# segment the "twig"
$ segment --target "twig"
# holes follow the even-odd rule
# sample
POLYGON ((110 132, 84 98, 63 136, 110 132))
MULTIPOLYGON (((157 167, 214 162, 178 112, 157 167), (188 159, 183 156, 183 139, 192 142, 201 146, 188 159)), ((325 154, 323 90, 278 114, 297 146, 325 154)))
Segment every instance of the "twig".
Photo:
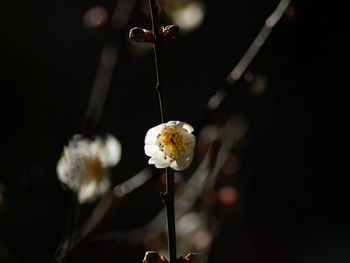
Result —
MULTIPOLYGON (((175 219, 174 196, 174 172, 171 168, 166 168, 166 192, 164 196, 164 201, 166 209, 167 216, 168 234, 168 243, 169 257, 170 263, 176 263, 176 238, 175 219)), ((160 82, 159 65, 159 47, 160 31, 160 27, 158 17, 158 8, 154 0, 149 0, 151 14, 152 28, 152 32, 155 37, 155 43, 153 44, 154 52, 155 63, 156 77, 156 90, 158 95, 158 99, 160 108, 161 120, 163 124, 166 119, 164 105, 163 92, 162 87, 160 82)))
POLYGON ((168 243, 169 255, 170 263, 175 263, 176 259, 176 239, 175 218, 174 193, 174 170, 167 168, 166 171, 166 198, 165 203, 167 216, 168 232, 168 243))
POLYGON ((151 0, 149 1, 150 5, 151 16, 152 26, 152 32, 155 37, 155 43, 153 44, 154 54, 155 65, 156 79, 156 89, 158 97, 161 118, 161 122, 164 123, 166 118, 165 113, 164 105, 163 100, 164 102, 163 90, 160 82, 159 65, 159 41, 158 41, 160 37, 160 29, 158 17, 158 8, 156 4, 155 5, 155 0, 151 0))
POLYGON ((279 20, 285 11, 289 4, 291 0, 281 0, 276 8, 271 15, 267 18, 263 27, 250 46, 246 52, 236 66, 232 71, 227 77, 226 81, 232 84, 239 79, 250 63, 262 46, 270 34, 272 29, 276 24, 279 20))
MULTIPOLYGON (((83 133, 88 136, 93 136, 97 125, 98 125, 103 108, 106 100, 106 96, 108 92, 118 58, 120 45, 120 39, 125 39, 120 37, 112 43, 105 44, 102 49, 99 63, 90 96, 86 112, 83 133)), ((130 15, 135 3, 135 0, 120 0, 117 4, 111 16, 111 26, 117 30, 116 34, 120 36, 124 34, 124 29, 127 24, 130 15)))
POLYGON ((250 64, 270 34, 273 28, 280 19, 287 8, 291 1, 292 0, 281 0, 276 8, 268 18, 267 18, 263 27, 254 40, 248 49, 244 54, 241 59, 228 76, 227 75, 225 86, 224 88, 220 88, 215 94, 215 95, 210 98, 208 102, 208 108, 212 111, 216 110, 222 102, 227 96, 227 90, 228 86, 232 86, 236 81, 240 79, 242 75, 250 64))
POLYGON ((119 47, 116 45, 105 45, 102 50, 98 68, 91 93, 85 119, 86 119, 86 123, 84 128, 85 132, 88 136, 92 136, 94 134, 96 126, 99 122, 105 101, 106 96, 108 91, 118 57, 119 47))

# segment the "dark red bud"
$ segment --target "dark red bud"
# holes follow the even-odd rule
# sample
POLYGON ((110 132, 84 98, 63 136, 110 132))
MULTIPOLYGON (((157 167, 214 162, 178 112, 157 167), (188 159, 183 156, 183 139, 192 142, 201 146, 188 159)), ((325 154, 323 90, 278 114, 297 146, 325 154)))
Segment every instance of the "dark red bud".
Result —
POLYGON ((135 27, 131 29, 129 33, 129 39, 130 39, 137 42, 143 42, 154 43, 155 39, 153 34, 152 34, 150 30, 147 30, 139 27, 135 27))
POLYGON ((159 256, 158 252, 154 251, 147 251, 145 254, 143 261, 143 263, 161 263, 162 261, 160 255, 159 256))
POLYGON ((177 35, 179 31, 179 27, 175 25, 169 25, 165 27, 162 27, 162 31, 161 33, 162 39, 166 41, 169 40, 174 40, 177 35))
POLYGON ((169 262, 166 258, 162 256, 161 259, 162 262, 165 263, 169 263, 169 262))
POLYGON ((197 253, 190 253, 184 258, 186 259, 188 263, 192 263, 192 262, 194 258, 195 256, 196 258, 197 253))

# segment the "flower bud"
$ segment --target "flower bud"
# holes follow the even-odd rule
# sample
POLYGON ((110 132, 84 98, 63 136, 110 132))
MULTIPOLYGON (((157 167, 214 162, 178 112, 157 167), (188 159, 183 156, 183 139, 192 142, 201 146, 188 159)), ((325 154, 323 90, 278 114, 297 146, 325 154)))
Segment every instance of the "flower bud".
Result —
POLYGON ((188 263, 192 263, 195 257, 196 258, 197 257, 197 253, 189 253, 185 258, 188 263))
POLYGON ((143 263, 161 263, 162 261, 160 255, 159 256, 158 252, 154 251, 147 251, 145 254, 143 261, 143 263))
POLYGON ((129 39, 133 40, 137 42, 143 42, 154 43, 155 39, 154 35, 152 34, 150 30, 147 30, 139 27, 135 27, 131 29, 129 33, 129 39))
POLYGON ((162 27, 162 31, 161 33, 162 39, 166 41, 169 40, 174 40, 177 35, 179 31, 179 27, 175 25, 169 25, 165 27, 162 27))

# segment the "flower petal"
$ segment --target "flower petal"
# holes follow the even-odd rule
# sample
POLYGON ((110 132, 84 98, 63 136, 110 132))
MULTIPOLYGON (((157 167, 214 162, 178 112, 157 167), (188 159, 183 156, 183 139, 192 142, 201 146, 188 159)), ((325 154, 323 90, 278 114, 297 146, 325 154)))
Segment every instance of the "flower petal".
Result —
POLYGON ((92 181, 90 182, 82 185, 80 189, 79 188, 78 197, 79 203, 84 203, 93 201, 97 196, 97 185, 96 181, 92 181))
POLYGON ((164 126, 164 124, 160 124, 160 125, 154 127, 147 131, 145 138, 145 144, 156 144, 157 136, 161 131, 164 126))
POLYGON ((109 191, 111 185, 110 184, 110 178, 109 180, 108 176, 103 176, 102 180, 99 183, 97 188, 97 192, 99 195, 103 195, 104 194, 108 191, 109 191))
POLYGON ((182 125, 183 123, 182 127, 190 133, 191 133, 195 130, 194 129, 190 124, 186 123, 183 122, 182 125))
POLYGON ((146 155, 151 157, 153 155, 157 152, 160 151, 159 147, 156 145, 149 145, 147 143, 144 147, 145 153, 146 155))
POLYGON ((170 167, 174 169, 174 170, 181 171, 185 169, 191 164, 193 157, 193 151, 189 151, 186 155, 179 157, 178 159, 171 163, 170 167))
POLYGON ((67 177, 69 173, 69 166, 67 162, 67 159, 65 155, 64 154, 58 162, 56 168, 56 172, 59 180, 64 183, 67 183, 68 179, 67 177))
POLYGON ((180 123, 180 121, 170 121, 165 124, 167 126, 178 126, 180 123))
POLYGON ((161 151, 157 151, 149 160, 148 162, 149 164, 153 164, 157 167, 155 168, 165 168, 169 166, 171 162, 170 158, 165 158, 163 153, 161 151))
POLYGON ((103 146, 100 151, 99 156, 101 160, 103 168, 104 167, 108 167, 116 165, 120 160, 121 156, 121 145, 119 141, 113 136, 109 134, 107 134, 106 140, 103 146))

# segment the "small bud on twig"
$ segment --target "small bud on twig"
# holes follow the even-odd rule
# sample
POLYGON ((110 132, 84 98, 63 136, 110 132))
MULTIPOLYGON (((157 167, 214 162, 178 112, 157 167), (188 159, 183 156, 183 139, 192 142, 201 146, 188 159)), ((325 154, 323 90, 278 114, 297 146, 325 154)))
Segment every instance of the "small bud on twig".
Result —
POLYGON ((169 25, 165 27, 161 26, 161 34, 156 37, 151 31, 143 28, 137 27, 132 28, 129 33, 129 39, 133 40, 137 42, 141 42, 152 43, 166 41, 175 39, 175 38, 179 31, 179 27, 175 25, 169 25))
POLYGON ((197 253, 189 253, 185 258, 185 259, 188 263, 192 263, 195 257, 196 259, 197 257, 197 253))
POLYGON ((131 29, 129 33, 129 39, 133 40, 137 42, 144 42, 153 43, 155 42, 155 38, 151 31, 149 30, 138 27, 135 27, 131 29))
POLYGON ((145 254, 143 261, 143 263, 169 263, 167 259, 165 257, 161 257, 158 253, 157 251, 147 251, 145 254))
POLYGON ((143 263, 161 263, 162 261, 160 255, 159 256, 158 252, 154 251, 147 251, 145 254, 143 261, 143 263))
POLYGON ((161 30, 161 36, 162 40, 166 41, 175 39, 179 31, 179 27, 175 25, 169 25, 165 27, 162 27, 161 30))

